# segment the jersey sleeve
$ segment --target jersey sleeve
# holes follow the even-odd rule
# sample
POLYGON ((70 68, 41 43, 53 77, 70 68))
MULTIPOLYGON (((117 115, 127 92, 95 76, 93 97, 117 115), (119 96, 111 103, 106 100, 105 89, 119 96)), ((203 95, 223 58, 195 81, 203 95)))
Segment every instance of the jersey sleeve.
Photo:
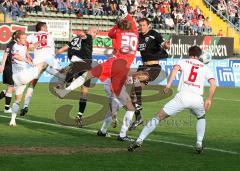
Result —
POLYGON ((214 75, 212 71, 209 67, 206 67, 204 71, 205 71, 205 76, 208 81, 212 79, 216 79, 214 77, 214 75))
POLYGON ((108 35, 111 39, 115 39, 116 37, 116 32, 118 28, 115 24, 115 26, 109 30, 108 35))
POLYGON ((17 54, 19 54, 19 50, 17 45, 16 47, 16 43, 13 47, 11 52, 13 56, 17 54))
POLYGON ((11 54, 11 46, 13 46, 11 41, 9 44, 8 42, 6 49, 5 48, 5 53, 9 54, 10 52, 11 54))
POLYGON ((70 49, 71 47, 72 40, 68 42, 67 45, 70 49))
POLYGON ((156 40, 159 45, 159 46, 164 42, 163 38, 161 34, 157 32, 155 32, 155 36, 156 40))
POLYGON ((137 33, 138 33, 137 26, 137 24, 135 20, 132 16, 133 15, 128 14, 126 17, 127 20, 132 24, 132 28, 131 31, 137 33))
POLYGON ((53 36, 50 34, 48 34, 49 42, 49 46, 54 49, 55 49, 55 42, 53 36))
POLYGON ((186 66, 185 60, 179 60, 179 62, 173 66, 178 66, 182 69, 179 70, 183 71, 184 69, 185 64, 186 66))

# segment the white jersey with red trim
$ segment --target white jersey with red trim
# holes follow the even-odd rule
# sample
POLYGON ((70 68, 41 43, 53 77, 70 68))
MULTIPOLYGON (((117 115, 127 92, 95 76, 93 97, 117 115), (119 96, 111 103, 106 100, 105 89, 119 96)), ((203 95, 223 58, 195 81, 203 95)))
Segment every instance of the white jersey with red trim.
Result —
MULTIPOLYGON (((15 43, 13 47, 11 52, 13 57, 14 57, 14 55, 19 55, 24 59, 26 59, 27 50, 27 46, 16 43, 15 43)), ((14 58, 13 58, 12 69, 13 73, 21 72, 22 70, 26 69, 28 65, 25 61, 21 61, 14 58)))
POLYGON ((28 43, 33 44, 39 42, 37 41, 41 41, 41 45, 40 43, 39 46, 34 49, 34 58, 50 58, 55 56, 55 43, 53 37, 50 33, 42 31, 38 31, 40 32, 37 32, 28 36, 27 39, 28 43))
POLYGON ((192 93, 200 95, 203 95, 205 79, 210 80, 210 79, 214 79, 213 73, 210 68, 206 65, 205 65, 200 61, 196 59, 183 59, 185 60, 180 60, 178 64, 181 68, 182 73, 178 87, 178 91, 181 92, 185 92, 192 93))

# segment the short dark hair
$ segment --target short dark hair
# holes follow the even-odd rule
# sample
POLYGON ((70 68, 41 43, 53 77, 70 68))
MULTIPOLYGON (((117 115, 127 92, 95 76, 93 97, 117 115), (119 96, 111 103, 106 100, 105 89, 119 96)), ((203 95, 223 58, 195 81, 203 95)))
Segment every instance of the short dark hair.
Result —
POLYGON ((118 28, 120 28, 122 30, 131 30, 132 28, 132 24, 126 19, 122 20, 118 23, 118 28))
POLYGON ((14 40, 16 40, 16 34, 18 34, 18 32, 22 31, 20 30, 15 30, 17 31, 13 32, 11 39, 14 40))
POLYGON ((148 26, 149 24, 150 26, 150 20, 147 18, 141 18, 141 20, 140 18, 138 22, 140 23, 141 22, 146 22, 148 26))
POLYGON ((192 46, 191 48, 190 46, 188 53, 189 51, 189 56, 195 56, 199 58, 201 56, 202 52, 201 48, 198 46, 192 46))
POLYGON ((16 32, 15 38, 16 40, 20 38, 22 35, 26 35, 27 34, 23 31, 20 31, 20 30, 16 32))
POLYGON ((45 24, 46 26, 46 22, 38 22, 36 25, 36 32, 41 31, 41 29, 45 24))

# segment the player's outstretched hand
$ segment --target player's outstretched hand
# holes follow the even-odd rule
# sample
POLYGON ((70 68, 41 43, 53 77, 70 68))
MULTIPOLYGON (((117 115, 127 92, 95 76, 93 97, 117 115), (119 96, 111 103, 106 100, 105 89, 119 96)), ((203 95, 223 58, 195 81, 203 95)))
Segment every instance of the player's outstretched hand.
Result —
POLYGON ((211 106, 212 100, 208 98, 208 99, 205 100, 204 106, 206 111, 208 111, 209 110, 211 106))
POLYGON ((123 19, 124 18, 128 15, 128 13, 127 6, 125 5, 119 5, 119 9, 121 13, 123 19))
POLYGON ((164 86, 163 93, 166 94, 169 92, 170 88, 166 86, 165 88, 164 86))
POLYGON ((170 49, 170 41, 168 40, 163 43, 163 48, 166 49, 170 49))

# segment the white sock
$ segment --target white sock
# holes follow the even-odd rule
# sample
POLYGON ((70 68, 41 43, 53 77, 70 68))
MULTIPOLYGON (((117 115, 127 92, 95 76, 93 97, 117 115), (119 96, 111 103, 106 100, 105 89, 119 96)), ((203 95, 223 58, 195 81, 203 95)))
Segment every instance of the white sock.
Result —
POLYGON ((119 111, 119 107, 120 107, 119 103, 113 99, 111 103, 112 113, 117 113, 119 111))
POLYGON ((155 130, 160 121, 158 120, 160 119, 158 119, 154 117, 155 118, 153 118, 148 122, 146 126, 145 125, 141 133, 140 134, 140 135, 137 140, 137 142, 142 142, 145 138, 146 140, 146 138, 149 134, 155 130))
POLYGON ((131 123, 133 115, 134 115, 134 111, 127 111, 125 114, 124 119, 123 117, 123 122, 121 130, 119 135, 121 136, 119 137, 126 137, 126 134, 131 123))
POLYGON ((197 143, 202 144, 203 139, 204 137, 206 124, 206 120, 204 119, 199 119, 196 124, 196 129, 197 139, 197 143))
POLYGON ((60 80, 65 80, 66 77, 65 74, 61 73, 56 69, 52 67, 48 66, 50 67, 47 67, 46 72, 47 72, 52 75, 56 77, 62 79, 60 80))
POLYGON ((25 97, 24 106, 24 107, 28 107, 32 97, 33 92, 33 88, 31 87, 30 86, 27 90, 25 97))
POLYGON ((112 122, 112 120, 111 111, 108 111, 104 120, 101 128, 101 132, 105 134, 106 132, 107 134, 107 131, 112 122))
POLYGON ((87 72, 86 72, 80 76, 71 83, 66 89, 66 90, 71 91, 72 91, 81 86, 86 82, 86 78, 87 72))
POLYGON ((19 104, 16 102, 14 102, 12 106, 12 116, 11 120, 15 120, 17 115, 17 113, 19 109, 19 104))

